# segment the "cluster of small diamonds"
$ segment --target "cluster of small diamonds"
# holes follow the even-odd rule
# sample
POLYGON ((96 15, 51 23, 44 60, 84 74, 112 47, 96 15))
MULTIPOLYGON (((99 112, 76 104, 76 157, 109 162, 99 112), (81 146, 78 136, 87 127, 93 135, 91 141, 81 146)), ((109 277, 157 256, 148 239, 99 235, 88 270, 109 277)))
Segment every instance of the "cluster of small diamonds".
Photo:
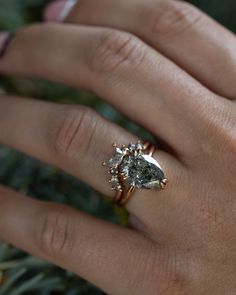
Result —
MULTIPOLYGON (((139 143, 135 144, 132 143, 126 146, 127 145, 122 145, 122 147, 119 147, 115 144, 113 144, 114 150, 114 155, 108 162, 102 163, 105 165, 109 167, 109 173, 111 176, 110 182, 112 186, 112 190, 118 191, 122 191, 123 190, 121 181, 119 168, 123 161, 126 156, 131 155, 138 156, 145 148, 144 144, 140 141, 137 142, 139 143)), ((124 175, 124 170, 123 173, 124 175)))

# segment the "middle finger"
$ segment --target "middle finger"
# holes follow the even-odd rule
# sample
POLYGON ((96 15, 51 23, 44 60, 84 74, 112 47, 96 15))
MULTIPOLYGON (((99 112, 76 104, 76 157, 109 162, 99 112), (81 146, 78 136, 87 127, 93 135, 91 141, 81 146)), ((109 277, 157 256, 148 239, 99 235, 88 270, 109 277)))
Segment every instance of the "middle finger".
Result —
POLYGON ((18 33, 16 38, 10 45, 4 58, 0 60, 0 69, 2 73, 41 77, 70 85, 88 88, 107 100, 127 116, 145 127, 155 135, 167 143, 180 154, 192 153, 196 145, 194 136, 198 136, 194 130, 199 126, 199 114, 205 114, 213 97, 213 94, 173 63, 137 38, 127 33, 104 28, 98 28, 81 26, 47 25, 38 25, 23 30, 18 33))

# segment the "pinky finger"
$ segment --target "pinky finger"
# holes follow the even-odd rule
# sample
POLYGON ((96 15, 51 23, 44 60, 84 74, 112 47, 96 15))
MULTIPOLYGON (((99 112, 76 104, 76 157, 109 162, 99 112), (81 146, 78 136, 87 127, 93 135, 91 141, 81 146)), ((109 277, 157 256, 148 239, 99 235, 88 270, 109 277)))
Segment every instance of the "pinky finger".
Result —
POLYGON ((151 241, 135 231, 120 227, 95 218, 66 206, 42 202, 31 199, 3 187, 0 187, 0 238, 7 241, 24 250, 76 273, 110 294, 137 294, 137 285, 139 281, 139 277, 143 275, 143 270, 153 266, 155 262, 156 248, 151 241))

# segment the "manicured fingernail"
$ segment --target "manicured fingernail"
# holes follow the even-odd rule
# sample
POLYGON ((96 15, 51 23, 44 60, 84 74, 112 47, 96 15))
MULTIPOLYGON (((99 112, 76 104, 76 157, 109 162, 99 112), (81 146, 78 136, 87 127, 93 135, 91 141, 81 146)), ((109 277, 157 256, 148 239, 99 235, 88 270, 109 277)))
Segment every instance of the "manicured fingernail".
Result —
POLYGON ((0 58, 2 58, 5 54, 9 45, 14 37, 15 34, 13 33, 5 32, 1 32, 0 35, 0 58))
POLYGON ((55 1, 54 1, 47 6, 46 7, 44 11, 44 17, 45 21, 52 22, 60 22, 64 21, 66 17, 67 17, 74 6, 77 2, 77 0, 57 0, 55 1))

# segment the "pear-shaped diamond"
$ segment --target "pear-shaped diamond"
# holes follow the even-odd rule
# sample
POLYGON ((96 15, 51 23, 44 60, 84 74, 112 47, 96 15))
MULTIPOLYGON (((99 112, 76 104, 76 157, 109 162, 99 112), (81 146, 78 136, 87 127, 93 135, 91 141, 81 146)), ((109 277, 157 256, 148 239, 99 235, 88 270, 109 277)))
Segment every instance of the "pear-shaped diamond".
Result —
POLYGON ((122 173, 126 176, 127 181, 130 185, 135 186, 138 188, 144 188, 148 189, 155 188, 162 188, 162 182, 165 178, 164 172, 156 160, 149 155, 141 154, 137 156, 133 155, 129 155, 124 158, 120 168, 122 173))

